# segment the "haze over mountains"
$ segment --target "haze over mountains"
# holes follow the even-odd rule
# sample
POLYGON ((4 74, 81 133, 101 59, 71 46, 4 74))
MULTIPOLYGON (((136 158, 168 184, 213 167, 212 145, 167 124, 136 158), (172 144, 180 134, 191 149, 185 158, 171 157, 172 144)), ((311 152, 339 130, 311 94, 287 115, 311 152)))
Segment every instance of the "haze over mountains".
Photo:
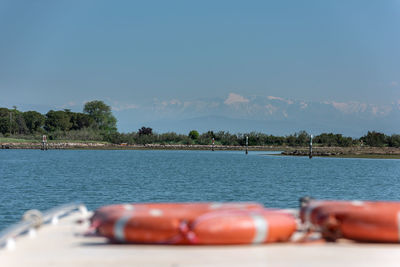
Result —
POLYGON ((394 101, 387 105, 368 104, 355 101, 349 102, 324 101, 318 102, 282 98, 278 96, 245 96, 234 93, 230 93, 226 98, 208 98, 186 101, 178 99, 162 100, 155 99, 146 105, 124 104, 116 102, 112 103, 113 111, 118 120, 118 127, 120 131, 125 132, 135 131, 143 125, 151 127, 158 132, 174 131, 180 133, 186 133, 193 129, 203 132, 210 130, 218 131, 222 130, 234 133, 256 131, 277 135, 285 135, 303 130, 316 134, 324 132, 341 133, 348 136, 359 137, 372 130, 384 132, 388 134, 400 132, 400 101, 394 101))

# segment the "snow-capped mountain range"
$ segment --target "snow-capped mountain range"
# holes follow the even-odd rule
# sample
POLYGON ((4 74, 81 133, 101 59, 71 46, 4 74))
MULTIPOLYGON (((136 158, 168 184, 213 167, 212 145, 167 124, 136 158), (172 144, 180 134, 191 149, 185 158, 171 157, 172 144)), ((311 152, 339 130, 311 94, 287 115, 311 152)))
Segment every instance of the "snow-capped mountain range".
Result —
POLYGON ((143 125, 151 127, 156 131, 161 132, 171 131, 185 133, 193 129, 203 132, 209 130, 222 130, 232 132, 247 132, 256 131, 278 135, 290 134, 301 130, 305 130, 310 133, 334 132, 350 136, 358 137, 370 130, 380 131, 391 134, 400 132, 400 100, 384 105, 369 104, 356 101, 345 102, 331 101, 317 102, 282 98, 277 96, 243 96, 236 93, 231 93, 225 98, 211 98, 186 101, 176 99, 164 100, 154 99, 152 103, 144 105, 130 104, 121 104, 116 102, 112 105, 114 114, 118 117, 120 130, 125 132, 134 131, 139 127, 143 125))

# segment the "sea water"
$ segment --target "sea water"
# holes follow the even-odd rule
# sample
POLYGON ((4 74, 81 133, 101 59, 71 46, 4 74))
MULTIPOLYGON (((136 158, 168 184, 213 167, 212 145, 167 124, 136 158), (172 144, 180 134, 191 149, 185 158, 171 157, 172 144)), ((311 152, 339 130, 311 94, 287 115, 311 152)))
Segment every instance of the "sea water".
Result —
POLYGON ((268 207, 285 208, 298 208, 298 199, 303 196, 325 199, 394 200, 400 201, 400 160, 376 159, 359 159, 291 157, 276 155, 271 155, 267 152, 251 152, 247 155, 242 151, 213 151, 101 150, 0 150, 0 230, 19 220, 25 211, 31 209, 45 210, 61 204, 77 201, 83 201, 91 211, 100 206, 114 203, 196 201, 257 201, 268 207))

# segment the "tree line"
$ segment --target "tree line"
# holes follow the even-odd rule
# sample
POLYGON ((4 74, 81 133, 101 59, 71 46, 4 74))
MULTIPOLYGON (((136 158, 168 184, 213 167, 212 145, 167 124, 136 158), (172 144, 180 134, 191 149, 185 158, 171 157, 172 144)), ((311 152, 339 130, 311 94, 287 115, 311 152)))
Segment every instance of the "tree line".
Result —
MULTIPOLYGON (((109 136, 109 141, 113 143, 140 144, 191 144, 210 145, 213 139, 216 145, 244 146, 246 142, 246 137, 248 137, 248 146, 309 146, 311 135, 304 131, 285 136, 276 136, 258 132, 242 133, 233 134, 225 131, 209 131, 200 134, 195 130, 190 131, 188 135, 179 134, 172 132, 158 134, 153 132, 147 133, 142 132, 144 127, 137 132, 127 133, 128 134, 116 132, 109 136)), ((378 132, 373 131, 360 138, 345 137, 341 134, 328 133, 324 133, 314 136, 312 140, 314 145, 323 146, 348 147, 358 145, 364 145, 378 147, 388 146, 393 147, 400 147, 400 135, 395 134, 391 136, 388 136, 378 132)))
POLYGON ((14 105, 13 109, 0 108, 0 134, 4 137, 9 137, 39 139, 44 134, 48 135, 50 140, 64 139, 87 140, 102 140, 112 133, 117 132, 116 122, 116 118, 112 115, 111 108, 103 102, 98 100, 89 102, 84 105, 83 112, 73 112, 69 109, 59 110, 58 111, 50 110, 46 114, 42 114, 36 111, 32 111, 20 112, 14 105))
MULTIPOLYGON (((197 130, 190 131, 187 135, 172 132, 162 133, 156 133, 149 127, 142 127, 135 132, 127 133, 121 133, 117 131, 116 120, 111 111, 111 107, 100 101, 94 101, 86 102, 82 112, 73 112, 67 109, 55 111, 51 110, 44 114, 34 111, 20 112, 16 107, 12 109, 0 108, 0 137, 8 137, 30 139, 40 139, 43 134, 48 135, 49 140, 72 140, 95 141, 105 141, 117 144, 188 144, 210 145, 213 139, 216 145, 244 146, 248 136, 248 146, 308 146, 311 136, 305 130, 286 136, 276 136, 258 132, 240 133, 233 134, 225 131, 208 131, 200 134, 197 130)), ((374 131, 370 131, 360 138, 345 137, 341 134, 323 133, 313 137, 313 144, 323 146, 334 146, 347 147, 357 145, 364 145, 378 147, 388 146, 393 147, 400 147, 400 135, 394 134, 390 136, 374 131)))

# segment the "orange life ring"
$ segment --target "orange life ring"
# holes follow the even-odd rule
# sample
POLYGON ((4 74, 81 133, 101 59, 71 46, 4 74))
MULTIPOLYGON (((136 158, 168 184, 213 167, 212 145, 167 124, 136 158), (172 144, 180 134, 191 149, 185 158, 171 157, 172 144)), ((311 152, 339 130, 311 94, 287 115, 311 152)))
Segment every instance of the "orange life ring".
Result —
POLYGON ((303 222, 311 226, 311 228, 319 230, 325 238, 334 240, 341 237, 357 241, 368 242, 400 242, 400 202, 342 201, 318 201, 312 200, 304 207, 301 210, 300 216, 303 222))
POLYGON ((147 243, 162 243, 181 244, 188 243, 185 237, 185 233, 188 232, 189 226, 196 218, 208 212, 220 210, 242 210, 240 209, 258 210, 263 209, 263 205, 256 203, 152 203, 146 204, 141 204, 113 205, 101 208, 95 212, 92 218, 92 227, 96 228, 97 232, 101 235, 113 240, 120 242, 147 243))
POLYGON ((275 210, 232 210, 230 211, 222 211, 206 214, 196 219, 191 228, 191 232, 187 236, 191 243, 196 244, 216 245, 239 244, 256 244, 288 241, 297 228, 296 221, 293 215, 275 210))

